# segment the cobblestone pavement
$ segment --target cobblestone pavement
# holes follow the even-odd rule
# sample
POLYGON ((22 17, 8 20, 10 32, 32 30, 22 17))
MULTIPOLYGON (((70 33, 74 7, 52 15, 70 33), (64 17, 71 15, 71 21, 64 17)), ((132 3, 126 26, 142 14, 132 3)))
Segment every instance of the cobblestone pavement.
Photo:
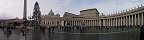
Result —
POLYGON ((35 29, 37 30, 30 30, 26 31, 26 36, 23 36, 21 31, 19 30, 21 29, 16 29, 6 30, 0 29, 0 40, 139 40, 140 38, 140 30, 136 29, 138 30, 132 30, 134 28, 128 29, 126 27, 126 30, 125 32, 125 30, 121 30, 122 32, 117 31, 119 32, 115 32, 120 29, 106 29, 102 31, 99 30, 103 30, 102 29, 98 30, 98 29, 92 29, 88 30, 90 29, 86 30, 91 33, 65 33, 56 31, 57 32, 49 32, 49 30, 42 31, 35 29), (110 32, 108 31, 114 31, 114 33, 106 33, 104 32, 108 32, 106 31, 110 32), (95 30, 95 33, 92 33, 89 31, 94 31, 95 30), (102 32, 105 33, 104 35, 101 32, 102 32), (99 33, 100 32, 101 33, 101 34, 96 34, 99 33), (127 31, 127 30, 129 30, 131 31, 127 31))

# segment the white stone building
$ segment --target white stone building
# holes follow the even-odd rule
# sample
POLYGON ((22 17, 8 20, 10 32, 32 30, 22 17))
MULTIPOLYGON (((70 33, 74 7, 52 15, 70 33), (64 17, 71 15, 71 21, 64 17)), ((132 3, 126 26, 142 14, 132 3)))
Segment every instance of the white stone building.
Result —
POLYGON ((88 9, 80 11, 80 15, 76 15, 68 12, 64 12, 66 13, 62 16, 64 17, 60 17, 60 15, 59 14, 55 15, 54 14, 51 9, 51 11, 50 11, 48 15, 46 15, 42 16, 42 24, 46 26, 131 26, 129 25, 135 26, 140 25, 144 25, 144 6, 139 7, 134 9, 131 9, 131 10, 115 14, 108 15, 104 15, 102 16, 98 14, 100 14, 96 8, 90 9, 88 9))

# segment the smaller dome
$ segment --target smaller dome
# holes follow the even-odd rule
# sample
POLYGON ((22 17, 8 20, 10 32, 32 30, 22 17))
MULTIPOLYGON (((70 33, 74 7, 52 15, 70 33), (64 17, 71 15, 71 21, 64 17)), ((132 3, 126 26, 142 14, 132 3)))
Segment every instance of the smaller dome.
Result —
POLYGON ((53 16, 54 14, 52 10, 47 14, 53 16))
POLYGON ((56 14, 56 16, 60 17, 60 14, 56 14))

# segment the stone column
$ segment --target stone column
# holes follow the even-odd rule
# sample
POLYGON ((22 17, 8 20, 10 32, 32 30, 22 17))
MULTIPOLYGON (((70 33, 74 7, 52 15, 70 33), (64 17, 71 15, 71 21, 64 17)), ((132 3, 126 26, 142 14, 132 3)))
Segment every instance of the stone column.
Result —
POLYGON ((65 25, 66 27, 68 22, 69 21, 64 21, 66 22, 65 25))
POLYGON ((78 22, 77 21, 79 20, 76 20, 75 26, 77 26, 78 22))
POLYGON ((111 27, 111 18, 109 19, 110 25, 111 27))
POLYGON ((121 17, 119 17, 119 26, 121 26, 121 17))
POLYGON ((108 19, 108 26, 110 26, 110 19, 108 19))
POLYGON ((78 21, 76 19, 76 27, 78 25, 78 21))
POLYGON ((87 26, 87 20, 85 20, 85 26, 87 26))
POLYGON ((109 19, 107 19, 107 26, 109 26, 109 19))
POLYGON ((94 23, 95 25, 95 20, 93 20, 93 26, 95 26, 94 23))
POLYGON ((113 19, 113 25, 111 26, 115 26, 115 19, 113 17, 112 21, 113 19))
POLYGON ((111 22, 112 20, 112 26, 114 26, 114 22, 113 24, 114 21, 112 17, 111 22))
POLYGON ((107 19, 103 19, 103 25, 104 27, 106 22, 104 21, 107 19))
POLYGON ((90 20, 88 20, 88 26, 90 26, 90 20))
POLYGON ((71 26, 75 26, 75 20, 73 20, 73 25, 71 26))
POLYGON ((73 22, 73 26, 75 26, 75 19, 73 22))
POLYGON ((121 26, 121 16, 119 19, 119 26, 121 26))
POLYGON ((77 26, 77 20, 75 20, 75 25, 73 26, 77 26))
POLYGON ((95 27, 96 25, 96 19, 95 21, 95 27))
POLYGON ((112 18, 112 26, 114 26, 114 18, 112 18))
POLYGON ((135 16, 135 25, 137 25, 136 13, 135 16))
POLYGON ((93 26, 93 20, 91 20, 91 26, 93 26))
POLYGON ((117 25, 117 17, 116 19, 116 27, 117 25))
POLYGON ((112 26, 112 21, 110 17, 110 26, 112 26))
POLYGON ((91 20, 89 20, 89 26, 91 26, 91 20))
POLYGON ((100 23, 98 19, 97 23, 98 21, 97 25, 98 23, 98 27, 100 23))
POLYGON ((100 21, 98 19, 97 23, 98 21, 98 26, 100 26, 99 23, 100 25, 100 21))
POLYGON ((94 20, 92 20, 92 26, 94 26, 94 20))
POLYGON ((122 26, 122 17, 120 17, 121 21, 120 19, 120 26, 122 26))
POLYGON ((123 25, 125 25, 125 17, 123 17, 123 25))
POLYGON ((92 26, 94 26, 94 20, 92 20, 92 26))
POLYGON ((95 20, 95 26, 97 26, 97 20, 95 20))
POLYGON ((79 20, 77 20, 77 26, 79 26, 79 20))
POLYGON ((117 23, 116 21, 118 27, 119 25, 119 18, 117 18, 117 23))
POLYGON ((131 25, 130 15, 127 17, 129 17, 129 21, 128 24, 131 25))
POLYGON ((72 22, 71 26, 73 26, 73 20, 71 20, 71 24, 72 22))
POLYGON ((72 23, 72 22, 70 19, 69 24, 70 27, 72 23))
POLYGON ((92 27, 92 20, 90 20, 90 24, 92 27))
POLYGON ((74 19, 73 23, 74 21, 73 26, 75 26, 75 20, 74 19))
POLYGON ((81 20, 79 20, 79 24, 81 27, 81 20))
POLYGON ((141 16, 142 14, 141 19, 141 23, 143 26, 144 22, 144 19, 143 21, 144 14, 142 12, 141 16))
POLYGON ((90 19, 88 22, 89 25, 87 26, 90 26, 90 19))
POLYGON ((91 20, 89 20, 89 26, 91 26, 91 20))
POLYGON ((107 18, 106 22, 106 26, 108 26, 108 22, 109 23, 107 18))
MULTIPOLYGON (((86 20, 85 19, 86 23, 85 25, 88 26, 88 20, 86 20)), ((82 21, 81 20, 81 22, 82 22, 82 21)))
MULTIPOLYGON (((80 26, 80 20, 78 20, 78 26, 80 26)), ((85 21, 84 20, 84 22, 85 22, 85 21)))
POLYGON ((92 27, 93 22, 92 24, 92 19, 90 22, 90 23, 92 27))
POLYGON ((110 27, 111 25, 111 18, 109 19, 110 21, 110 27))
POLYGON ((93 26, 93 20, 91 20, 91 26, 93 26))
POLYGON ((67 26, 67 22, 66 20, 64 26, 67 26))
POLYGON ((94 22, 95 20, 92 21, 93 25, 91 26, 96 26, 94 25, 95 23, 94 22))
POLYGON ((76 26, 76 22, 77 23, 75 19, 74 24, 74 26, 76 26))
POLYGON ((99 20, 96 20, 96 26, 98 26, 98 22, 97 21, 99 20))
POLYGON ((105 19, 105 26, 107 26, 107 19, 105 19))
POLYGON ((94 20, 94 26, 96 26, 96 20, 94 20))
POLYGON ((127 21, 128 19, 126 15, 126 21, 125 19, 126 23, 126 26, 128 26, 128 22, 127 21))
POLYGON ((98 22, 97 21, 99 20, 96 20, 96 26, 98 26, 98 22))
POLYGON ((112 25, 110 26, 113 26, 113 22, 114 22, 112 17, 111 22, 112 25))
POLYGON ((79 24, 79 20, 77 20, 77 27, 79 24))
POLYGON ((94 27, 95 25, 95 19, 94 21, 94 27))
POLYGON ((67 23, 69 23, 69 25, 67 24, 65 25, 69 26, 72 24, 71 21, 67 21, 67 23))
POLYGON ((114 25, 115 27, 116 25, 116 21, 114 17, 114 23, 113 21, 114 25))
POLYGON ((69 23, 70 25, 68 26, 71 26, 72 23, 69 19, 69 23))
POLYGON ((118 27, 120 24, 119 18, 118 17, 118 27))
POLYGON ((106 24, 104 25, 108 26, 108 20, 106 18, 106 24))
POLYGON ((138 25, 140 25, 140 14, 138 14, 138 25))
POLYGON ((79 26, 79 20, 76 20, 76 25, 74 26, 79 26))
POLYGON ((133 14, 131 20, 132 23, 131 23, 133 26, 133 20, 134 22, 133 18, 133 14))
POLYGON ((85 26, 87 26, 87 20, 83 21, 85 22, 85 26))
POLYGON ((87 26, 87 20, 85 20, 85 26, 87 26))
POLYGON ((101 18, 99 21, 99 25, 102 26, 101 23, 102 25, 101 18))
POLYGON ((73 26, 73 21, 71 19, 71 26, 73 26))

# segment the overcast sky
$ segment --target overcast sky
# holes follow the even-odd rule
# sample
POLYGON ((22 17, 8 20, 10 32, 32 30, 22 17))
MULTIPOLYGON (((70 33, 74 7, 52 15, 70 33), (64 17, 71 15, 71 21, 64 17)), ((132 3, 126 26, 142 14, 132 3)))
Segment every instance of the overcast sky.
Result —
MULTIPOLYGON (((74 14, 78 14, 77 15, 81 12, 78 12, 81 10, 93 8, 97 8, 100 13, 108 14, 116 12, 119 12, 123 10, 129 9, 135 7, 137 7, 137 5, 144 4, 144 0, 27 0, 28 2, 28 17, 31 13, 32 14, 33 9, 34 5, 35 2, 38 1, 41 9, 40 9, 42 14, 44 15, 48 14, 48 12, 52 9, 55 14, 59 14, 58 13, 62 16, 64 13, 65 12, 70 12, 74 14)), ((19 17, 17 18, 22 18, 23 16, 22 17, 23 11, 23 0, 0 0, 0 19, 12 18, 19 17)))

